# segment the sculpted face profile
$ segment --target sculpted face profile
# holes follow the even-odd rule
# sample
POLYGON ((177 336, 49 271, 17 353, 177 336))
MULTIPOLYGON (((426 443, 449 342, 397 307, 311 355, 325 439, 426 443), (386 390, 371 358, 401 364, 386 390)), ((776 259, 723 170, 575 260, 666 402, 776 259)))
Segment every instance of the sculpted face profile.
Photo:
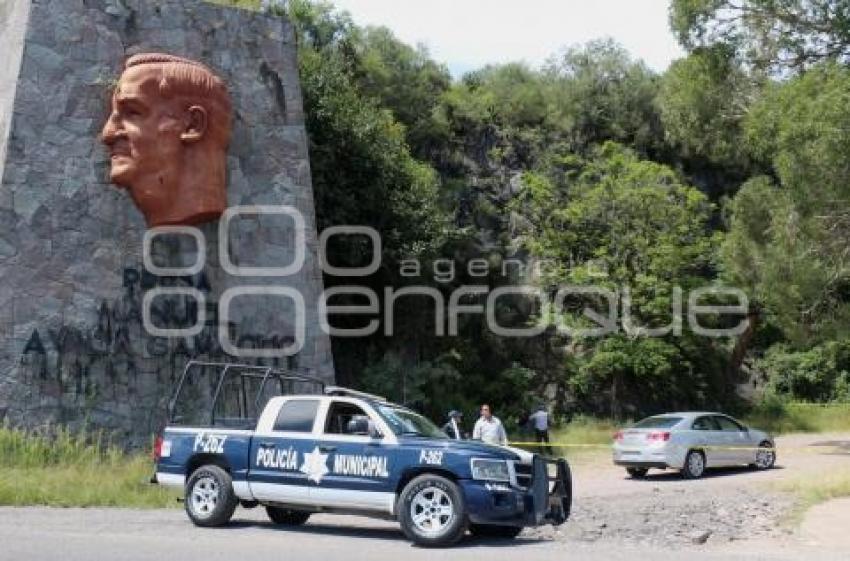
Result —
POLYGON ((111 158, 110 182, 127 189, 136 206, 141 210, 149 227, 168 225, 193 225, 217 219, 226 207, 226 153, 231 131, 231 102, 224 82, 205 66, 197 62, 166 54, 149 53, 130 56, 112 96, 111 112, 101 134, 102 141, 107 145, 111 158))

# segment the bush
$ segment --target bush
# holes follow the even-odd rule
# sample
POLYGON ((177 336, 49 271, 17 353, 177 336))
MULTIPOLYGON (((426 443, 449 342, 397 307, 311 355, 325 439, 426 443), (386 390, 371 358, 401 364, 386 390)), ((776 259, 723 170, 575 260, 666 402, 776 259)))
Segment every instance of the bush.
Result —
POLYGON ((755 406, 751 412, 746 416, 746 422, 754 427, 774 433, 846 431, 850 429, 850 403, 832 403, 828 404, 799 402, 791 401, 784 397, 774 394, 767 394, 763 400, 755 406))
POLYGON ((828 342, 805 351, 794 351, 783 345, 776 345, 769 350, 758 366, 766 373, 769 380, 768 390, 776 394, 799 400, 825 402, 836 400, 847 400, 850 383, 850 340, 828 342))

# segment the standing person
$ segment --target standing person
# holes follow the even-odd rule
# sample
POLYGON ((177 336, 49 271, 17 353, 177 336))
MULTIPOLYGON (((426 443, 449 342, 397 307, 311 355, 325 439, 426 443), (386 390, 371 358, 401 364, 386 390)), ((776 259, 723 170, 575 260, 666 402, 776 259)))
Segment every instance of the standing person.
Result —
POLYGON ((462 426, 462 412, 455 410, 451 410, 448 415, 448 422, 441 428, 451 439, 458 440, 463 439, 462 426))
POLYGON ((541 444, 541 451, 549 451, 549 416, 544 404, 538 406, 536 411, 529 416, 529 421, 531 424, 535 434, 535 441, 541 444))
POLYGON ((473 439, 481 440, 486 443, 505 446, 507 443, 507 436, 504 428, 500 420, 492 415, 489 404, 483 404, 480 410, 481 416, 476 422, 473 433, 473 439))

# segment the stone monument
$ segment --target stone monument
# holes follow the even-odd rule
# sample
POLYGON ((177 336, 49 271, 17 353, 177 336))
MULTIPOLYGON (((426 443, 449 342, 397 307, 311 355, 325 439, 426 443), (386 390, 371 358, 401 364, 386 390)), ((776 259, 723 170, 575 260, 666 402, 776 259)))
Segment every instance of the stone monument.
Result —
POLYGON ((315 217, 293 30, 284 18, 191 0, 0 0, 0 299, 0 417, 15 425, 32 427, 52 423, 98 428, 123 435, 129 443, 142 444, 159 428, 176 379, 189 359, 272 364, 334 380, 329 338, 319 328, 317 303, 323 286, 317 255, 315 217), (141 101, 128 99, 137 93, 149 96, 141 101))

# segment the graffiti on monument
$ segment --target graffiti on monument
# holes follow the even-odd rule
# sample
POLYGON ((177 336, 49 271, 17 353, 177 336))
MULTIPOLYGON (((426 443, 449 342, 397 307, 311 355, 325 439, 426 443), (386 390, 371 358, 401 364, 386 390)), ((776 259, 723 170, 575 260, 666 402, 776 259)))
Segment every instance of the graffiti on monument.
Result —
MULTIPOLYGON (((193 337, 159 337, 148 334, 142 324, 142 297, 145 291, 158 286, 187 286, 209 294, 210 286, 206 270, 190 277, 165 277, 154 275, 139 266, 123 269, 122 296, 111 301, 103 300, 93 313, 91 326, 85 329, 67 325, 32 329, 21 350, 20 363, 24 383, 35 390, 39 397, 70 400, 75 404, 95 408, 111 402, 134 400, 164 404, 170 396, 170 391, 186 362, 192 359, 233 362, 234 358, 223 351, 218 336, 219 325, 218 302, 208 299, 205 303, 206 311, 203 329, 193 337)), ((197 316, 197 304, 192 298, 175 295, 157 298, 151 306, 151 317, 158 326, 178 329, 194 324, 197 316)), ((294 338, 290 332, 267 332, 257 333, 240 329, 231 321, 227 326, 232 340, 241 348, 258 349, 280 349, 293 344, 294 338)), ((278 367, 297 368, 298 355, 268 359, 263 363, 278 367)))

